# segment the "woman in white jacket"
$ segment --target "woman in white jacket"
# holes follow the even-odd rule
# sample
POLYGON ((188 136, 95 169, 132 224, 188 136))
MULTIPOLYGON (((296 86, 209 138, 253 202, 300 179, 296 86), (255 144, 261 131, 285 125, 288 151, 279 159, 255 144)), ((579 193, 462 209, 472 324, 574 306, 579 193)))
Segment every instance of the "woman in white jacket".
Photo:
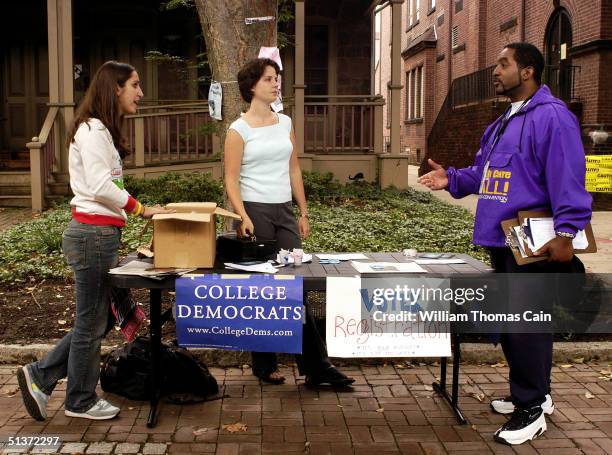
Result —
POLYGON ((75 275, 76 293, 76 317, 73 329, 64 337, 44 359, 29 364, 18 370, 17 377, 26 409, 35 420, 46 420, 46 405, 59 379, 67 377, 65 416, 98 420, 112 419, 121 410, 97 396, 95 390, 99 378, 101 341, 114 321, 110 307, 107 271, 117 264, 122 229, 127 219, 126 212, 148 218, 157 213, 167 213, 166 209, 144 207, 123 188, 122 159, 127 152, 126 142, 121 133, 125 115, 136 113, 138 102, 143 96, 138 75, 130 64, 108 61, 96 72, 82 103, 77 110, 69 139, 69 163, 70 183, 74 197, 71 201, 72 218, 63 236, 63 252, 75 275))

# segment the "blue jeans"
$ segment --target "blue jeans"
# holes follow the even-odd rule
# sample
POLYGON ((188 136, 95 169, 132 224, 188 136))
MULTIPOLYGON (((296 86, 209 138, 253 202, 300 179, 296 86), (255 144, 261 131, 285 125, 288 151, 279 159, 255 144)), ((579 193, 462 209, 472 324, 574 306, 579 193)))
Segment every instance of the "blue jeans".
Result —
POLYGON ((45 358, 30 365, 34 381, 45 393, 50 395, 59 380, 68 377, 65 404, 65 409, 75 412, 84 412, 99 400, 95 391, 100 372, 101 340, 114 324, 114 319, 110 306, 110 296, 107 272, 117 264, 121 233, 119 227, 88 225, 72 220, 63 234, 63 252, 75 275, 76 293, 76 317, 73 329, 65 335, 45 358))

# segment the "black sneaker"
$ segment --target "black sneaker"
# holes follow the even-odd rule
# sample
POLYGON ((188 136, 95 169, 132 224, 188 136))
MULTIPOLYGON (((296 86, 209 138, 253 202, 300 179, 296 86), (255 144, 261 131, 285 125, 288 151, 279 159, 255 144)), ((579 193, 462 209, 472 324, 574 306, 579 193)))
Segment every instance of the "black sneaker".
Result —
POLYGON ((535 406, 527 409, 516 408, 511 417, 501 428, 497 430, 494 436, 495 441, 506 444, 513 445, 521 444, 525 442, 536 438, 547 430, 544 412, 540 406, 535 406))

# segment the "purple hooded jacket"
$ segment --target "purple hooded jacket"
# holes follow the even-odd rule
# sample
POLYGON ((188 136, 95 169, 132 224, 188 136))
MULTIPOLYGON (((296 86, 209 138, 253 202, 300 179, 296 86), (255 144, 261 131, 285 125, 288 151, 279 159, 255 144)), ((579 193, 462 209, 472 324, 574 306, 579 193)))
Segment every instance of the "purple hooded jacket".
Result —
POLYGON ((461 198, 470 194, 479 194, 475 219, 473 243, 489 247, 505 247, 505 239, 500 222, 517 216, 518 210, 552 210, 555 230, 573 233, 584 228, 591 218, 591 208, 592 198, 585 188, 585 154, 582 146, 578 121, 562 101, 554 97, 547 86, 542 85, 525 106, 509 119, 505 130, 493 148, 494 137, 504 115, 488 127, 480 141, 480 148, 472 167, 460 169, 449 167, 447 171, 449 182, 447 189, 454 198, 461 198), (479 193, 484 168, 487 161, 491 163, 481 193, 479 193))

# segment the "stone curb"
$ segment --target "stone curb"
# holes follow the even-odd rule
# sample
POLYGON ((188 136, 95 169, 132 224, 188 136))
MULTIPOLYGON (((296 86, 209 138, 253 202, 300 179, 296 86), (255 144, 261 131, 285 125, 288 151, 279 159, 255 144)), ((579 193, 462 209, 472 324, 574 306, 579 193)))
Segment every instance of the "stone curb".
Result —
MULTIPOLYGON (((586 361, 612 361, 612 341, 606 341, 602 342, 558 342, 554 343, 553 361, 559 363, 567 363, 573 359, 582 358, 586 361)), ((42 344, 20 345, 0 344, 0 364, 24 364, 43 357, 53 348, 53 344, 42 344)), ((234 367, 249 364, 251 360, 248 352, 236 351, 225 351, 213 349, 192 349, 191 351, 209 366, 214 367, 234 367)), ((463 343, 461 347, 462 362, 471 364, 496 363, 504 358, 501 347, 486 343, 463 343)), ((401 362, 409 359, 405 358, 369 358, 365 359, 334 359, 334 363, 338 365, 379 364, 401 362)), ((293 357, 288 355, 280 355, 278 360, 282 363, 294 363, 293 357)), ((438 358, 410 358, 410 360, 428 363, 436 362, 438 358)), ((107 355, 115 346, 102 346, 102 352, 103 356, 107 355)))

